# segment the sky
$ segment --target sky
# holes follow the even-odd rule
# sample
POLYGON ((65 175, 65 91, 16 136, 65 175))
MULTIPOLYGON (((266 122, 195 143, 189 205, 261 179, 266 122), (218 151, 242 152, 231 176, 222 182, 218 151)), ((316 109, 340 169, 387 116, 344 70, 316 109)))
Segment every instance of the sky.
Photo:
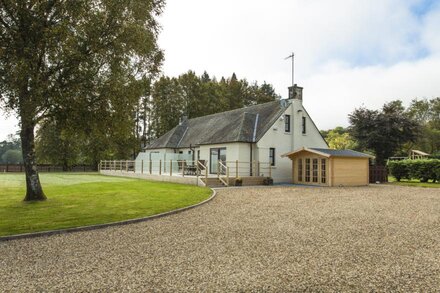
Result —
MULTIPOLYGON (((159 44, 166 54, 162 70, 163 74, 175 77, 191 69, 200 75, 206 70, 211 75, 230 77, 234 71, 238 78, 246 78, 249 82, 270 83, 283 98, 287 97, 287 87, 291 85, 291 61, 283 59, 295 52, 295 83, 304 88, 304 105, 320 130, 348 125, 348 114, 358 107, 379 108, 386 102, 400 98, 407 106, 413 98, 431 98, 440 96, 440 0, 274 0, 270 1, 256 0, 168 0, 163 15, 159 18, 162 28, 159 39, 159 44)), ((6 120, 3 114, 0 118, 0 140, 5 139, 8 134, 17 130, 17 121, 13 116, 6 120)))

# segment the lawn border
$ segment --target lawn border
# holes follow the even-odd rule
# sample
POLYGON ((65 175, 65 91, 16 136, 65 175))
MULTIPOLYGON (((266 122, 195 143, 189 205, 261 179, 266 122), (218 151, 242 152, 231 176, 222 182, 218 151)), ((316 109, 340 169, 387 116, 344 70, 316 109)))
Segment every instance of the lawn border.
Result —
POLYGON ((195 208, 200 206, 211 201, 217 195, 217 191, 211 188, 212 193, 211 196, 203 201, 190 206, 184 207, 177 209, 157 214, 145 217, 126 220, 114 222, 84 226, 61 229, 19 234, 4 236, 0 236, 0 243, 2 242, 19 239, 23 239, 41 237, 54 235, 71 233, 75 232, 86 231, 101 229, 109 227, 120 226, 148 221, 159 218, 175 214, 195 208))

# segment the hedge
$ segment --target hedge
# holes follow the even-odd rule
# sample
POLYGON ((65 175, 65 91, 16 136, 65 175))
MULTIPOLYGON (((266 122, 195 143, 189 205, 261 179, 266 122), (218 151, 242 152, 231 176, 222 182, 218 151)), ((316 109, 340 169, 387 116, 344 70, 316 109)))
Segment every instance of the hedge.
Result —
POLYGON ((429 159, 413 160, 405 159, 407 160, 393 161, 388 161, 388 167, 391 174, 398 182, 402 179, 418 179, 422 182, 426 182, 429 180, 436 181, 440 181, 440 159, 429 159))

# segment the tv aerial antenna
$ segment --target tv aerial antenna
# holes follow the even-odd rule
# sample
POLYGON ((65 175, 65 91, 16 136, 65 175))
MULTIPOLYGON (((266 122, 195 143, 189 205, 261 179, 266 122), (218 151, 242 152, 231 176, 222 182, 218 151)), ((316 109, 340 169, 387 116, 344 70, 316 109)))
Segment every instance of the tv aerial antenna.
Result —
POLYGON ((286 60, 291 58, 292 60, 292 86, 294 86, 294 52, 292 52, 291 55, 290 55, 283 60, 286 60))

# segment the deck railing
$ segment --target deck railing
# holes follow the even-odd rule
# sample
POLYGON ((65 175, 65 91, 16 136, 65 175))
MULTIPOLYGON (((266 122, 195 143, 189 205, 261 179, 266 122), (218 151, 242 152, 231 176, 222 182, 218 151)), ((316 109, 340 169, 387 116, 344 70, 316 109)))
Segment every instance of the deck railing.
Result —
MULTIPOLYGON (((169 160, 160 160, 156 161, 150 160, 102 160, 99 165, 99 170, 106 171, 130 172, 143 174, 177 176, 186 176, 209 177, 209 161, 169 160)), ((252 177, 259 176, 272 177, 272 167, 269 162, 251 161, 219 161, 217 164, 217 172, 211 175, 216 176, 225 184, 229 184, 229 178, 252 177)))
POLYGON ((229 186, 229 168, 226 164, 221 161, 218 161, 217 176, 220 181, 226 186, 229 186))

